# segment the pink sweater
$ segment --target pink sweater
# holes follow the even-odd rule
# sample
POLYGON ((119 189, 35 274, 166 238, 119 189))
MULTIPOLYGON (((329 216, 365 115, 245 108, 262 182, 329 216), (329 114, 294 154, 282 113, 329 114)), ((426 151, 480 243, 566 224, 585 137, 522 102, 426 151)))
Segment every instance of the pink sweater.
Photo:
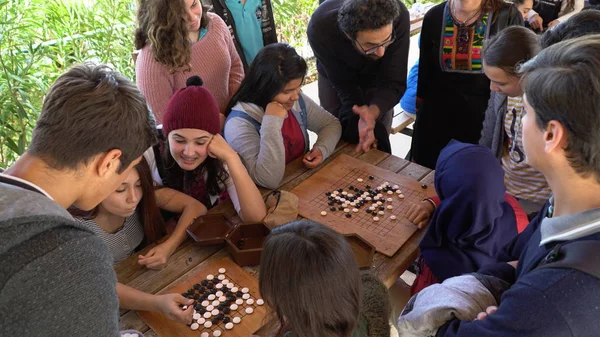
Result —
POLYGON ((156 61, 148 43, 141 51, 136 62, 136 71, 137 85, 145 96, 158 124, 162 124, 162 117, 170 97, 179 89, 185 87, 186 80, 191 76, 197 75, 201 77, 205 86, 215 97, 221 113, 223 113, 230 99, 239 87, 244 75, 243 65, 230 35, 228 28, 220 17, 212 13, 208 13, 210 20, 207 33, 201 40, 192 45, 191 52, 191 71, 178 71, 171 75, 166 66, 156 61))

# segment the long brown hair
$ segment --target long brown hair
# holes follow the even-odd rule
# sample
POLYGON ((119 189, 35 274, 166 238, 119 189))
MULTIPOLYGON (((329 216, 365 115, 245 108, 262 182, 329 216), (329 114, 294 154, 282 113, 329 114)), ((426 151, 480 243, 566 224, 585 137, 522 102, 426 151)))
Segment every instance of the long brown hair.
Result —
MULTIPOLYGON (((187 23, 185 18, 186 14, 185 4, 184 0, 140 0, 138 4, 137 21, 137 28, 135 32, 134 44, 136 49, 141 49, 149 43, 153 54, 156 61, 166 66, 172 73, 181 70, 186 71, 190 71, 191 46, 188 40, 188 30, 187 23)), ((201 28, 207 28, 209 21, 208 12, 208 8, 204 6, 200 0, 198 0, 198 5, 202 6, 201 28)))
MULTIPOLYGON (((155 194, 155 189, 150 169, 144 157, 142 157, 141 161, 134 167, 138 173, 142 191, 142 196, 136 210, 143 224, 146 243, 152 243, 156 241, 166 234, 164 221, 157 205, 155 194)), ((73 207, 67 209, 74 217, 89 220, 96 218, 99 212, 99 205, 90 211, 83 211, 73 207)))
POLYGON ((296 337, 350 337, 357 324, 361 308, 362 287, 360 275, 350 247, 344 238, 333 230, 318 223, 308 220, 298 220, 274 229, 265 241, 260 263, 259 282, 260 293, 271 310, 270 325, 276 331, 274 336, 282 336, 290 330, 296 337))

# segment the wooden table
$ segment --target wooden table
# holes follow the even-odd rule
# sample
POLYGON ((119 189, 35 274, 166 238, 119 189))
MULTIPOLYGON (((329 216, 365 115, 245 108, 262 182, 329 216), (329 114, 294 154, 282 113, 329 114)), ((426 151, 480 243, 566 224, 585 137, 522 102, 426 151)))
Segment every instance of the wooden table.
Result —
MULTIPOLYGON (((147 270, 137 264, 137 254, 116 265, 115 269, 119 281, 142 291, 150 293, 157 293, 178 283, 199 271, 204 266, 214 260, 227 255, 223 245, 199 247, 190 240, 186 240, 171 257, 167 266, 161 270, 147 270)), ((287 165, 284 178, 281 185, 281 189, 289 191, 313 174, 321 167, 341 154, 346 154, 374 165, 428 184, 433 184, 433 171, 395 156, 377 150, 373 150, 363 154, 355 154, 353 145, 340 142, 337 147, 335 153, 318 168, 313 170, 307 169, 302 163, 301 158, 287 165)), ((402 247, 394 256, 390 258, 378 253, 375 254, 371 269, 387 287, 391 286, 413 261, 417 258, 418 250, 418 244, 426 231, 422 230, 416 232, 402 247)), ((134 329, 144 333, 146 337, 157 336, 135 312, 122 310, 121 315, 121 330, 134 329)), ((224 212, 233 223, 241 222, 230 202, 213 208, 210 212, 224 212)), ((244 267, 250 274, 257 276, 258 267, 244 267)), ((271 190, 261 189, 264 196, 271 190)), ((147 247, 141 253, 143 254, 152 247, 147 247)))

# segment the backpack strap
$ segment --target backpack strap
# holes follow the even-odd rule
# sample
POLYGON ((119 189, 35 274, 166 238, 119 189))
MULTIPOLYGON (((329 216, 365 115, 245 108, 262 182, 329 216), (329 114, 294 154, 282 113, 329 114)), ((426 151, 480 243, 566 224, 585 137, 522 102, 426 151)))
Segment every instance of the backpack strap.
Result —
POLYGON ((242 111, 238 110, 231 110, 231 111, 227 117, 226 122, 226 123, 231 119, 236 118, 238 117, 250 122, 255 128, 256 129, 258 133, 260 133, 261 125, 260 123, 246 113, 242 111))
POLYGON ((600 250, 600 241, 590 240, 584 240, 561 244, 557 244, 540 263, 536 269, 549 268, 553 268, 574 269, 594 277, 600 279, 600 257, 598 253, 600 250))

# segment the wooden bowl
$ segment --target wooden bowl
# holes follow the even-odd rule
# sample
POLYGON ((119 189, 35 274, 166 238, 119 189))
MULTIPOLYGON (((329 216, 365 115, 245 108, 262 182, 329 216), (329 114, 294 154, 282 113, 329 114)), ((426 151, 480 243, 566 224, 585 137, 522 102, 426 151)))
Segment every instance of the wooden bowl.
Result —
POLYGON ((241 224, 233 229, 226 239, 228 252, 236 263, 241 266, 258 265, 260 262, 261 255, 265 238, 270 234, 270 229, 261 223, 259 224, 241 224))
POLYGON ((350 245, 352 249, 356 262, 360 269, 370 269, 373 262, 373 258, 375 253, 375 247, 362 238, 361 236, 355 233, 350 233, 344 235, 347 241, 350 245))
POLYGON ((232 225, 227 220, 223 214, 219 213, 220 214, 207 214, 195 220, 193 224, 188 227, 187 232, 188 234, 193 240, 202 245, 223 244, 227 235, 231 231, 232 225))

